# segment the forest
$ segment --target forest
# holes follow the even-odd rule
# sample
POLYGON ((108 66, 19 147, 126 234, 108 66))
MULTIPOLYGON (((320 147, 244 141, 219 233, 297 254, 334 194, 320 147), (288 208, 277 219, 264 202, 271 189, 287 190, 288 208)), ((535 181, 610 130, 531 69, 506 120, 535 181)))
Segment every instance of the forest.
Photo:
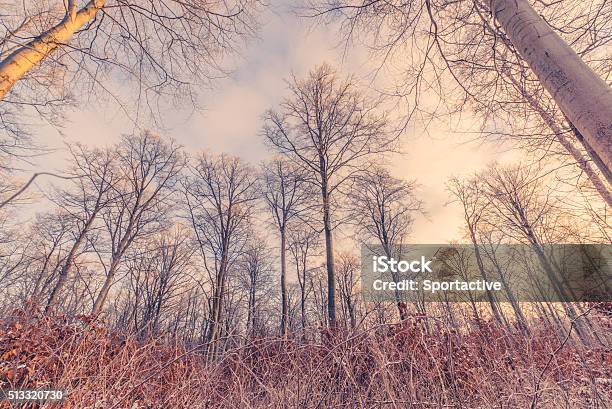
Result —
MULTIPOLYGON (((612 3, 604 0, 299 0, 294 2, 243 0, 0 0, 0 408, 342 408, 604 408, 612 406, 612 282, 612 171, 612 3), (372 255, 393 259, 408 248, 433 248, 447 286, 428 299, 412 297, 392 286, 385 297, 372 296, 372 255), (11 390, 62 391, 62 400, 6 398, 11 390), (466 284, 460 296, 445 291, 462 280, 480 280, 477 291, 466 284)), ((390 270, 388 280, 413 279, 390 270)), ((420 270, 431 263, 419 252, 420 270)))

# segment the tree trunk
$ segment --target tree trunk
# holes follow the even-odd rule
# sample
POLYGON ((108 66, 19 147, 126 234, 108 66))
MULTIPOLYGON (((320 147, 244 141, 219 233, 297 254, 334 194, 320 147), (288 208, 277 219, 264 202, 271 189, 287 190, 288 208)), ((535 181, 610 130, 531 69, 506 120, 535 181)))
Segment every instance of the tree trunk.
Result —
POLYGON ((85 236, 85 230, 79 236, 73 245, 68 254, 66 258, 66 261, 59 275, 58 280, 52 290, 46 305, 45 308, 45 313, 48 313, 52 307, 57 301, 59 297, 60 292, 64 285, 72 269, 76 255, 82 241, 85 236))
MULTIPOLYGON (((480 274, 485 281, 488 281, 488 276, 484 267, 484 264, 478 243, 477 244, 474 228, 473 226, 468 226, 471 240, 474 246, 475 256, 480 274)), ((501 324, 502 320, 500 314, 498 310, 498 306, 491 291, 487 288, 485 291, 487 298, 491 308, 492 313, 496 321, 501 324)))
POLYGON ((73 36, 75 32, 81 29, 96 16, 98 12, 105 4, 106 0, 91 0, 81 10, 77 11, 75 2, 69 2, 71 9, 67 11, 66 15, 61 22, 46 32, 35 38, 27 44, 17 49, 7 57, 0 64, 0 100, 3 100, 12 87, 32 69, 36 65, 73 36))
POLYGON ((222 313, 222 308, 225 289, 225 278, 228 262, 227 245, 224 245, 223 253, 222 255, 218 273, 216 278, 215 291, 213 297, 213 303, 210 316, 211 316, 207 337, 208 342, 207 355, 208 362, 213 362, 216 358, 219 340, 220 340, 220 329, 222 313))
POLYGON ((71 272, 77 253, 98 212, 94 212, 87 221, 69 252, 66 258, 65 264, 60 272, 58 280, 51 293, 45 308, 45 312, 49 312, 50 308, 57 302, 61 290, 65 284, 66 281, 71 272))
MULTIPOLYGON (((580 151, 566 136, 566 134, 561 127, 550 113, 546 112, 539 102, 531 96, 523 92, 525 98, 529 104, 540 116, 544 122, 555 135, 557 140, 567 151, 573 158, 578 166, 587 176, 597 191, 605 201, 609 207, 612 207, 612 195, 609 188, 594 170, 589 162, 580 151)), ((587 153, 593 160, 605 177, 609 184, 612 179, 609 177, 609 171, 605 166, 599 157, 584 141, 583 137, 566 116, 566 120, 575 136, 578 141, 584 146, 587 153)), ((520 85, 513 76, 508 75, 509 80, 520 90, 520 85)))
POLYGON ((295 258, 296 264, 296 272, 298 277, 298 281, 300 288, 300 303, 301 319, 302 339, 305 340, 306 338, 306 263, 304 259, 304 267, 302 270, 300 266, 300 261, 297 257, 295 258))
POLYGON ((132 209, 132 213, 123 235, 116 247, 115 251, 112 255, 112 260, 104 283, 102 288, 98 294, 91 314, 96 315, 100 313, 107 297, 115 275, 124 254, 135 238, 132 234, 134 227, 138 222, 143 211, 137 212, 140 206, 140 202, 143 193, 142 189, 138 194, 136 201, 132 209))
POLYGON ((593 151, 592 147, 587 144, 582 135, 566 117, 566 120, 575 136, 581 144, 587 153, 593 160, 597 167, 604 176, 608 184, 612 187, 612 170, 605 165, 602 160, 597 153, 593 151))
POLYGON ((306 319, 305 298, 305 288, 303 285, 301 288, 301 296, 300 305, 301 315, 302 331, 303 335, 305 334, 306 324, 306 319))
POLYGON ((96 315, 100 313, 107 297, 120 261, 121 255, 116 255, 113 260, 110 266, 104 283, 102 288, 99 293, 95 301, 94 306, 92 310, 92 315, 96 315))
POLYGON ((480 327, 480 317, 475 301, 471 292, 468 292, 468 296, 473 315, 474 320, 478 323, 479 329, 480 327))
POLYGON ((281 228, 280 231, 281 240, 280 249, 280 259, 281 264, 280 268, 281 272, 280 280, 281 290, 281 326, 280 331, 283 338, 287 338, 288 328, 288 301, 287 297, 286 276, 286 233, 285 228, 281 228))
POLYGON ((329 328, 336 328, 336 286, 334 262, 333 237, 331 225, 329 203, 329 196, 327 190, 327 185, 325 181, 322 188, 323 200, 323 214, 326 255, 327 279, 328 295, 327 306, 329 322, 329 328))
POLYGON ((511 289, 509 284, 506 279, 506 274, 502 270, 498 262, 497 258, 495 254, 495 250, 492 248, 490 259, 498 274, 503 287, 504 288, 509 301, 514 312, 515 318, 520 329, 522 333, 527 335, 530 333, 527 325, 527 321, 520 307, 520 305, 511 289))
MULTIPOLYGON (((395 299, 400 318, 400 321, 404 321, 407 317, 406 314, 406 310, 402 306, 402 300, 400 292, 397 288, 394 291, 395 299)), ((387 242, 386 235, 385 233, 385 238, 383 244, 385 255, 389 258, 387 259, 392 259, 393 257, 391 249, 392 244, 387 242)), ((391 271, 392 278, 395 282, 399 282, 400 278, 397 271, 391 271)), ((384 224, 382 228, 384 229, 384 224)))
POLYGON ((561 282, 557 273, 548 259, 539 240, 535 235, 529 226, 527 226, 527 238, 530 242, 532 248, 536 254, 537 257, 549 280, 551 281, 553 288, 559 297, 565 311, 569 319, 574 322, 576 334, 584 345, 588 345, 587 335, 581 321, 576 313, 574 306, 567 300, 571 300, 571 296, 561 282))
POLYGON ((255 284, 252 280, 251 284, 251 288, 249 290, 249 299, 248 304, 247 319, 246 338, 254 336, 255 324, 255 299, 256 295, 255 284))
POLYGON ((350 294, 347 293, 347 298, 346 300, 347 308, 350 320, 351 329, 355 330, 356 326, 356 318, 355 307, 350 294))
POLYGON ((546 90, 550 93, 561 110, 584 138, 587 144, 597 153, 608 169, 612 169, 612 89, 594 72, 587 66, 570 46, 566 44, 536 12, 527 0, 490 0, 490 6, 493 16, 499 23, 517 51, 527 63, 546 90))

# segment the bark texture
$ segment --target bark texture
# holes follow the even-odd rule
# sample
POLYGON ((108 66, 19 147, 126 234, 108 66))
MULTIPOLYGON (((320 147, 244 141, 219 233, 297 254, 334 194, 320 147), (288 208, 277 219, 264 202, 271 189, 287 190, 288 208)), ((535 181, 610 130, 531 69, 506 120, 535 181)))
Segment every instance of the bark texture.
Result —
POLYGON ((588 67, 570 46, 564 42, 536 12, 527 0, 490 0, 491 12, 517 50, 572 124, 581 133, 588 144, 600 157, 608 169, 612 169, 612 90, 604 80, 588 67))
POLYGON ((0 100, 2 100, 15 84, 18 81, 22 78, 35 66, 60 46, 65 43, 79 30, 92 20, 105 4, 107 0, 91 0, 86 6, 77 11, 76 4, 72 1, 69 2, 69 9, 61 22, 49 30, 34 39, 27 44, 17 49, 4 60, 0 64, 0 100))

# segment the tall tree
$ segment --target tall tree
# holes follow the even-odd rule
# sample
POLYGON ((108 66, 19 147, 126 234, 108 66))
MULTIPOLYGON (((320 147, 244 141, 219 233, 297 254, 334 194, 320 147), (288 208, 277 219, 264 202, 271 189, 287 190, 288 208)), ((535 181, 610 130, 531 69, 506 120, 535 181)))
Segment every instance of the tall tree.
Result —
MULTIPOLYGON (((450 193, 460 202, 463 212, 463 216, 468 237, 474 248, 475 257, 478 269, 483 279, 488 281, 488 276, 481 251, 480 244, 478 240, 478 228, 484 217, 487 208, 490 204, 484 192, 483 186, 475 180, 463 181, 456 178, 451 178, 448 185, 450 193)), ((494 317, 498 322, 502 322, 499 308, 491 291, 487 288, 485 292, 494 317)))
POLYGON ((527 63, 540 82, 553 97, 556 103, 572 125, 582 134, 588 144, 603 161, 608 170, 612 169, 612 90, 607 83, 594 72, 578 55, 550 26, 535 10, 527 0, 490 0, 490 11, 493 17, 498 23, 516 51, 527 63))
MULTIPOLYGON (((59 129, 66 124, 65 107, 92 102, 98 105, 107 101, 117 105, 120 111, 136 123, 143 119, 163 121, 164 104, 186 101, 190 109, 195 105, 197 89, 228 72, 223 56, 236 53, 243 41, 256 31, 256 17, 262 7, 259 0, 55 0, 9 0, 2 3, 0 31, 0 173, 4 179, 9 160, 32 154, 36 145, 31 130, 32 117, 40 117, 59 129), (127 84, 134 85, 125 93, 127 84)), ((41 172, 37 172, 23 187, 12 188, 5 203, 0 185, 0 208, 21 194, 41 172)))
MULTIPOLYGON (((389 172, 380 166, 376 166, 371 170, 357 178, 349 196, 350 198, 352 219, 361 242, 365 244, 370 240, 374 240, 382 249, 387 257, 399 259, 401 246, 405 243, 414 220, 414 214, 423 211, 423 202, 418 198, 415 181, 404 181, 391 176, 389 172)), ((400 292, 396 290, 395 295, 401 320, 405 319, 405 309, 400 307, 401 300, 400 292)), ((399 281, 397 274, 392 272, 394 281, 399 281)))
POLYGON ((360 261, 359 257, 351 253, 339 253, 338 281, 340 297, 343 302, 344 317, 348 322, 353 331, 357 325, 357 311, 358 289, 360 265, 360 261))
POLYGON ((247 337, 251 337, 261 331, 264 319, 262 308, 259 307, 263 300, 269 296, 273 288, 273 256, 265 241, 259 236, 251 237, 240 258, 240 270, 243 274, 241 275, 244 286, 248 294, 246 328, 246 333, 247 337))
POLYGON ((281 327, 280 332, 282 337, 286 337, 288 328, 288 299, 286 278, 287 272, 287 259, 286 255, 288 230, 295 221, 309 209, 310 198, 313 196, 312 185, 307 183, 307 176, 303 172, 302 168, 283 158, 278 158, 263 166, 263 197, 272 217, 275 226, 280 237, 280 276, 281 298, 281 327))
MULTIPOLYGON (((480 193, 484 195, 489 205, 489 223, 493 223, 508 236, 521 243, 528 244, 535 254, 544 273, 560 300, 571 300, 571 288, 563 283, 561 270, 552 258, 545 251, 543 238, 551 235, 547 230, 555 230, 556 216, 559 199, 555 197, 554 185, 548 185, 543 182, 545 177, 537 167, 518 166, 504 167, 492 164, 487 170, 477 177, 482 187, 480 193)), ((569 318, 575 322, 576 331, 582 341, 586 340, 586 331, 583 324, 586 318, 579 319, 575 306, 568 302, 562 303, 569 318)))
POLYGON ((185 164, 185 157, 180 148, 174 142, 148 132, 133 136, 125 136, 117 148, 118 154, 118 169, 122 182, 116 189, 118 198, 103 210, 102 215, 107 232, 110 246, 110 260, 105 268, 106 276, 95 300, 92 313, 97 314, 101 312, 126 251, 140 238, 157 230, 164 225, 165 213, 173 203, 171 199, 181 170, 185 164))
POLYGON ((245 245, 248 237, 250 220, 254 203, 257 199, 256 178, 252 169, 237 158, 226 155, 216 157, 203 154, 191 168, 191 175, 185 184, 183 190, 187 211, 187 216, 194 231, 211 284, 212 293, 208 327, 206 336, 208 343, 208 359, 214 359, 217 353, 224 319, 223 310, 227 286, 227 280, 231 265, 235 262, 245 245))
POLYGON ((126 265, 129 274, 128 309, 129 325, 139 336, 154 335, 165 329, 161 327, 164 322, 170 322, 169 314, 173 314, 180 307, 181 295, 190 287, 194 285, 192 274, 193 265, 192 260, 194 249, 189 242, 190 238, 184 226, 175 225, 154 235, 144 242, 137 248, 132 248, 132 254, 127 259, 126 265))
POLYGON ((309 278, 309 274, 313 268, 311 267, 310 260, 314 257, 319 256, 320 244, 320 234, 306 225, 303 225, 298 228, 291 230, 289 235, 288 246, 296 272, 300 293, 300 307, 302 334, 305 339, 306 335, 307 319, 306 307, 306 303, 308 295, 312 290, 311 281, 309 278))
POLYGON ((309 176, 309 181, 320 189, 320 202, 325 243, 328 291, 328 315, 330 327, 336 324, 336 282, 334 268, 334 248, 333 231, 335 227, 334 211, 341 194, 340 190, 356 175, 368 167, 367 161, 375 158, 380 161, 380 155, 395 150, 397 138, 389 132, 386 116, 380 112, 380 101, 375 101, 365 96, 352 78, 341 79, 329 65, 323 65, 310 72, 303 81, 293 77, 289 85, 290 97, 284 100, 277 111, 273 110, 266 113, 264 131, 265 139, 281 153, 303 168, 309 176))
POLYGON ((69 148, 72 156, 72 168, 68 175, 72 177, 70 188, 61 190, 57 200, 60 207, 68 214, 75 225, 74 240, 69 250, 60 273, 47 302, 45 309, 47 311, 57 302, 61 292, 72 271, 76 257, 91 230, 95 227, 95 223, 101 211, 116 199, 116 190, 120 182, 120 178, 117 171, 116 153, 111 149, 95 149, 91 150, 82 145, 78 144, 69 148))
POLYGON ((70 240, 69 236, 74 225, 64 212, 54 210, 49 212, 37 215, 36 220, 29 232, 29 237, 33 240, 33 244, 27 247, 24 262, 21 267, 23 274, 17 280, 23 300, 33 298, 38 301, 47 296, 66 258, 70 240))

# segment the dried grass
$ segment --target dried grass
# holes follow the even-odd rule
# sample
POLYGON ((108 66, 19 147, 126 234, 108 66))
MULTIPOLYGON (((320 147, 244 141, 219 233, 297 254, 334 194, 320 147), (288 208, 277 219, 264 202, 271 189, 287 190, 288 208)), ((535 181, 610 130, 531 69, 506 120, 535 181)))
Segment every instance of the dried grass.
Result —
MULTIPOLYGON (((303 343, 299 341, 270 338, 255 339, 224 352, 216 363, 207 365, 198 345, 189 349, 177 343, 159 340, 138 341, 129 336, 110 332, 87 317, 70 320, 62 316, 48 317, 21 311, 1 322, 0 343, 0 388, 59 388, 68 391, 68 399, 61 404, 47 404, 42 407, 84 408, 158 408, 243 407, 269 408, 386 407, 394 408, 415 407, 491 408, 496 407, 605 407, 610 405, 612 393, 611 377, 612 355, 605 348, 586 348, 570 342, 561 347, 559 340, 549 332, 533 330, 530 338, 485 322, 481 331, 468 333, 441 330, 435 335, 428 335, 420 319, 413 317, 402 324, 379 326, 368 330, 348 333, 320 331, 317 342, 303 343)), ((3 401, 1 407, 12 407, 3 401)))

